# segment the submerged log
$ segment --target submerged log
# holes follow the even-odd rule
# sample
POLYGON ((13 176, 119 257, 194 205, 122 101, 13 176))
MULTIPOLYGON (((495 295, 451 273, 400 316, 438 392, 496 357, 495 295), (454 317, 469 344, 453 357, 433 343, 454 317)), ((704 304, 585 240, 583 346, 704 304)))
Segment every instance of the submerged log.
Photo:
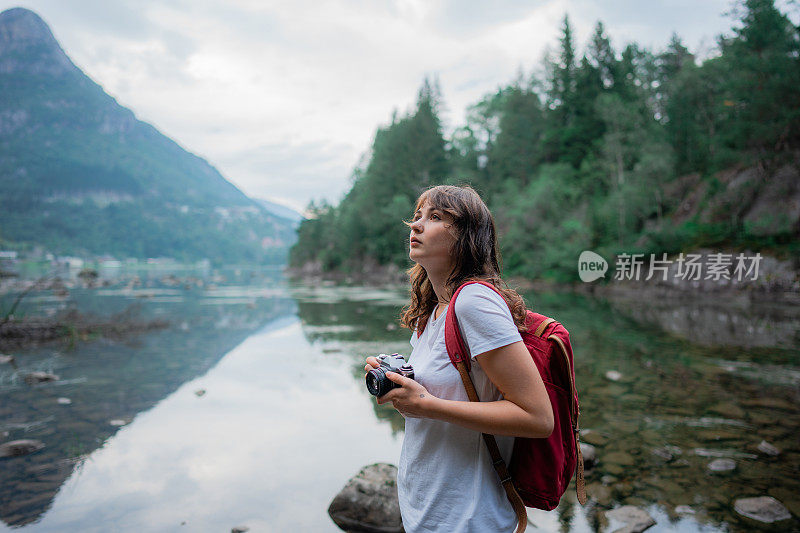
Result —
POLYGON ((61 340, 72 341, 76 339, 84 339, 90 336, 98 336, 112 338, 124 338, 128 336, 156 329, 162 329, 168 326, 169 322, 163 319, 147 320, 140 320, 134 319, 129 316, 117 316, 102 320, 85 316, 73 311, 66 315, 52 319, 40 318, 12 319, 0 324, 0 350, 27 347, 39 344, 61 340))
POLYGON ((38 440, 22 439, 24 440, 16 440, 0 444, 0 457, 16 457, 30 454, 39 451, 45 447, 44 443, 38 440))

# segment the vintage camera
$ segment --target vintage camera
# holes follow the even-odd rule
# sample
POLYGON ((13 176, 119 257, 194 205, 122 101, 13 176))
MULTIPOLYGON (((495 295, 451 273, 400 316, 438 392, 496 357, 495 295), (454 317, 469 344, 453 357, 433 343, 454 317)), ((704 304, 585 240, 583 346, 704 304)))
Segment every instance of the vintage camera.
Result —
POLYGON ((391 390, 400 386, 392 381, 386 376, 386 372, 394 372, 410 379, 414 379, 414 372, 412 366, 406 363, 405 359, 397 353, 389 355, 381 354, 376 357, 381 367, 368 371, 365 378, 368 391, 375 396, 382 396, 391 390))

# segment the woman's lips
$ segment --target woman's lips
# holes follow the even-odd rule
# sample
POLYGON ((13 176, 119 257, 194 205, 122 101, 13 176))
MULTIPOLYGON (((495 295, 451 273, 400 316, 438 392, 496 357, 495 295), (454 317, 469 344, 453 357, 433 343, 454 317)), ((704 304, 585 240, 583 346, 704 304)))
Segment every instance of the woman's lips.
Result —
POLYGON ((420 242, 417 238, 412 237, 410 240, 410 245, 419 244, 421 244, 421 240, 420 242))

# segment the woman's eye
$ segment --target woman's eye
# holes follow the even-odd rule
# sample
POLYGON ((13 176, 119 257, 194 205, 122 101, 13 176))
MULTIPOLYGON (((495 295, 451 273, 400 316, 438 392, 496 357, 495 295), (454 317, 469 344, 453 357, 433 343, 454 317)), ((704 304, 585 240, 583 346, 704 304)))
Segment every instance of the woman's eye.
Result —
POLYGON ((435 214, 432 214, 431 217, 431 219, 440 220, 440 219, 439 215, 435 214))

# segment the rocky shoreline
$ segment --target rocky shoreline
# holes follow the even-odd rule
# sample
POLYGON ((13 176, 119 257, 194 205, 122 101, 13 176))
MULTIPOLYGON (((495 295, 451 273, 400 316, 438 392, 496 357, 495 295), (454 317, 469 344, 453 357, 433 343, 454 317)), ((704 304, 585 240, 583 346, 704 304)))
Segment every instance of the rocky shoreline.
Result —
POLYGON ((408 277, 405 271, 395 265, 380 265, 374 262, 365 262, 361 264, 359 269, 347 272, 339 271, 325 271, 319 261, 307 263, 298 268, 287 267, 285 272, 292 279, 307 284, 319 284, 324 282, 338 284, 350 285, 354 284, 380 287, 396 285, 404 285, 408 283, 408 277))
MULTIPOLYGON (((728 272, 730 279, 681 279, 677 272, 678 266, 673 262, 664 278, 656 276, 649 280, 611 280, 603 284, 583 284, 573 287, 575 291, 606 299, 616 311, 640 323, 649 323, 667 332, 704 346, 775 347, 795 347, 800 317, 800 269, 794 260, 779 260, 765 255, 761 262, 758 278, 738 281, 728 272)), ((707 261, 711 254, 709 250, 698 250, 701 261, 707 261)))
MULTIPOLYGON (((609 272, 604 276, 606 281, 561 283, 545 280, 534 280, 512 276, 507 279, 509 286, 521 291, 572 291, 603 296, 627 295, 670 296, 689 296, 696 297, 700 294, 717 297, 746 297, 752 300, 768 300, 773 302, 800 303, 800 258, 781 259, 765 255, 759 261, 757 280, 745 279, 737 282, 733 263, 716 279, 702 275, 697 279, 685 279, 693 276, 681 276, 675 256, 670 257, 671 263, 663 276, 655 275, 647 281, 648 264, 642 265, 639 279, 614 279, 613 265, 609 265, 609 272)), ((298 268, 287 267, 285 271, 290 278, 306 283, 332 282, 338 284, 351 284, 385 286, 408 284, 406 271, 395 265, 380 265, 374 262, 365 262, 355 271, 325 271, 320 262, 310 262, 298 268)), ((715 253, 727 253, 733 255, 739 252, 698 249, 690 253, 698 256, 698 263, 708 264, 715 253)), ((755 256, 755 252, 742 252, 748 257, 755 256)))
MULTIPOLYGON (((611 279, 605 284, 581 284, 581 289, 599 295, 614 296, 646 295, 650 297, 660 297, 683 296, 717 298, 744 298, 754 301, 765 301, 794 304, 800 303, 800 258, 790 259, 780 259, 769 256, 761 256, 757 274, 753 272, 744 276, 736 276, 733 263, 720 270, 719 276, 714 275, 682 276, 680 271, 681 267, 674 257, 668 258, 671 262, 664 273, 656 273, 650 280, 645 279, 649 274, 647 265, 642 266, 640 279, 611 279)), ((711 264, 715 255, 723 253, 700 248, 692 253, 698 257, 698 264, 707 265, 711 264)), ((745 256, 752 257, 757 254, 751 252, 744 252, 745 256)), ((729 255, 734 255, 734 251, 727 251, 729 255)))
MULTIPOLYGON (((756 279, 736 280, 733 264, 717 279, 681 277, 678 264, 674 260, 662 277, 657 275, 646 281, 648 266, 644 265, 639 279, 614 279, 613 265, 605 280, 567 284, 511 277, 507 279, 509 286, 523 293, 564 292, 583 294, 608 301, 615 310, 639 322, 650 323, 665 331, 702 345, 724 345, 748 347, 792 347, 795 342, 800 315, 800 267, 798 260, 762 256, 756 279)), ((405 272, 393 265, 366 264, 356 273, 324 272, 319 264, 307 264, 303 268, 286 270, 293 279, 310 285, 331 284, 406 287, 408 282, 405 272)), ((704 265, 711 261, 712 250, 700 249, 693 252, 704 265)))
MULTIPOLYGON (((402 533, 404 530, 400 513, 396 481, 397 467, 387 463, 377 463, 365 466, 349 480, 332 501, 328 509, 329 516, 341 530, 351 533, 402 533)), ((656 520, 643 508, 633 505, 619 505, 612 507, 611 502, 603 490, 604 486, 594 484, 587 487, 587 508, 596 513, 602 531, 612 531, 616 533, 640 533, 657 524, 656 520)), ((784 522, 793 516, 779 500, 771 496, 762 496, 736 498, 733 503, 734 512, 749 526, 758 528, 784 522)), ((598 455, 594 446, 581 442, 586 468, 589 473, 598 461, 598 455)), ((709 465, 709 472, 729 471, 728 465, 716 466, 723 461, 736 464, 730 459, 718 459, 709 465)), ((674 508, 675 515, 695 513, 691 506, 679 505, 674 508)), ((763 442, 768 448, 764 453, 771 456, 780 452, 763 442)), ((529 512, 528 523, 538 529, 536 522, 529 512)), ((563 498, 569 498, 574 492, 572 484, 563 498)), ((653 450, 654 454, 663 450, 653 450)))

